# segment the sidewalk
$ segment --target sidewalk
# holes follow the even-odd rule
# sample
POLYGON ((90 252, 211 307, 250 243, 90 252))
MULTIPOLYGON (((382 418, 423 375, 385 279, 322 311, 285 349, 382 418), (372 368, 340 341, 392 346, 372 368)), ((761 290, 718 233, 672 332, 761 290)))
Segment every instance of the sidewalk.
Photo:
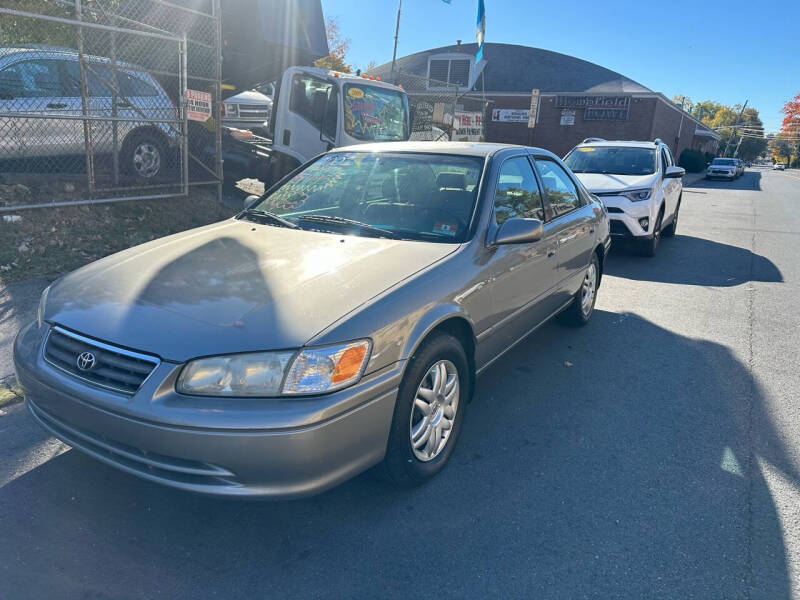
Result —
POLYGON ((688 186, 692 185, 698 181, 704 179, 705 175, 705 170, 698 173, 690 173, 688 172, 683 176, 682 181, 684 186, 688 186))

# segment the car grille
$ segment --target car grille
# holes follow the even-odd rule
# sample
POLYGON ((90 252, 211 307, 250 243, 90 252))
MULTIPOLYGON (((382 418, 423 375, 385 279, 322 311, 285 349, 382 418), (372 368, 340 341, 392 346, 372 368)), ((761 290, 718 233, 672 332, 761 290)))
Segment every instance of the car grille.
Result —
POLYGON ((158 358, 133 352, 84 337, 54 325, 49 334, 44 349, 44 358, 53 366, 75 377, 97 386, 131 395, 137 391, 145 380, 160 362, 158 358))
POLYGON ((271 110, 263 105, 239 104, 238 109, 239 116, 244 117, 257 117, 267 119, 269 118, 271 110))

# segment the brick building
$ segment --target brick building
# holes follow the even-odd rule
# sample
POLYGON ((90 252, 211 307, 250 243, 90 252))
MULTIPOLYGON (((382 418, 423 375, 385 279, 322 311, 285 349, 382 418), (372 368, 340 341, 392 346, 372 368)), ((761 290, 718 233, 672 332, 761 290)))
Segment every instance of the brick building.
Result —
POLYGON ((475 62, 476 44, 447 46, 413 54, 397 60, 393 75, 391 62, 375 68, 369 72, 384 79, 404 82, 413 106, 415 97, 428 99, 438 92, 441 104, 447 104, 447 93, 457 90, 458 98, 452 102, 455 112, 473 110, 476 103, 483 108, 483 137, 488 141, 535 145, 548 149, 561 156, 586 137, 599 137, 611 140, 652 140, 658 137, 668 144, 677 158, 686 147, 716 153, 719 136, 665 97, 620 74, 590 62, 547 50, 508 44, 486 43, 483 61, 475 62), (535 123, 529 123, 531 106, 536 108, 535 123))

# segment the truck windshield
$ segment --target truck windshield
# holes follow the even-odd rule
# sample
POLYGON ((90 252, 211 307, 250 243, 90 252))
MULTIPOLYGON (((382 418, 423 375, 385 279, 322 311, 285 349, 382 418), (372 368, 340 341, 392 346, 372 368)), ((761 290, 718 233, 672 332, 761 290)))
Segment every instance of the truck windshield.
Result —
POLYGON ((646 175, 654 173, 656 169, 655 149, 637 147, 611 146, 579 146, 572 150, 565 159, 566 163, 574 173, 593 173, 627 175, 646 175))
POLYGON ((470 226, 484 162, 482 157, 410 152, 334 152, 322 156, 254 205, 248 212, 276 217, 302 228, 335 232, 341 234, 366 235, 435 242, 456 243, 464 241, 470 226))
POLYGON ((408 139, 408 126, 407 119, 408 109, 405 95, 397 91, 364 84, 346 84, 344 88, 344 127, 347 134, 359 140, 386 141, 396 141, 408 139))

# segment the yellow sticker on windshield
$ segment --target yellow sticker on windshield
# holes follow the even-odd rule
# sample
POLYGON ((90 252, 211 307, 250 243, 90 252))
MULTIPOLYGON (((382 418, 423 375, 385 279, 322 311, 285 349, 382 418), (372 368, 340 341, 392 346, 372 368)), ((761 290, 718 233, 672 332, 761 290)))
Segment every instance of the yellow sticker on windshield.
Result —
POLYGON ((352 98, 354 98, 359 99, 364 97, 364 93, 362 89, 355 87, 351 87, 348 91, 348 95, 352 98))
POLYGON ((595 148, 591 147, 580 147, 576 149, 580 152, 591 152, 595 151, 595 148))

